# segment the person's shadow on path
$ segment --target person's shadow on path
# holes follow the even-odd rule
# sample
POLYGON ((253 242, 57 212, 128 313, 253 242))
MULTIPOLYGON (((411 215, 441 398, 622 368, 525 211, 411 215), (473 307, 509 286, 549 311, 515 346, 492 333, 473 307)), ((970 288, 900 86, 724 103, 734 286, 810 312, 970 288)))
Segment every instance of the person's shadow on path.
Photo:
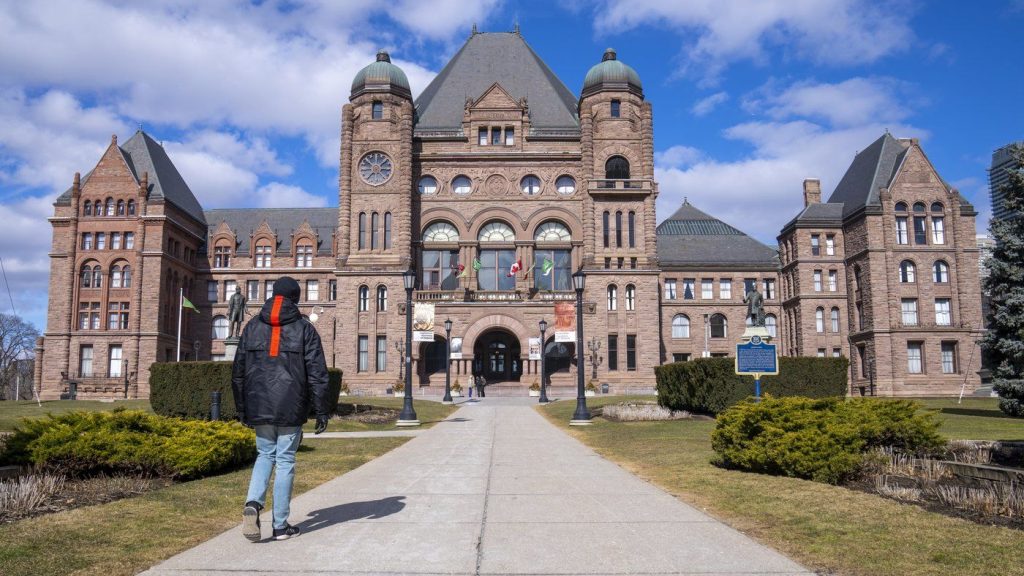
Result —
POLYGON ((361 519, 379 519, 400 512, 406 505, 403 501, 406 496, 393 496, 378 500, 347 503, 310 512, 310 517, 297 525, 304 534, 344 522, 361 519))

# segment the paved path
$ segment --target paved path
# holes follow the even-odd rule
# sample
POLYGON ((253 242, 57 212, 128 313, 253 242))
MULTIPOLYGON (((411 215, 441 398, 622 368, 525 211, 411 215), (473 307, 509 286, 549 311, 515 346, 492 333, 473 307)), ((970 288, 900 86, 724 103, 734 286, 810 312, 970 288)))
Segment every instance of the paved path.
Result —
MULTIPOLYGON (((805 569, 612 464, 547 422, 526 400, 486 399, 481 403, 467 404, 447 419, 391 452, 294 499, 291 519, 304 530, 299 538, 282 542, 249 543, 236 528, 147 571, 151 575, 242 574, 647 574, 810 575, 805 569)), ((264 534, 269 536, 269 516, 264 513, 264 534)))

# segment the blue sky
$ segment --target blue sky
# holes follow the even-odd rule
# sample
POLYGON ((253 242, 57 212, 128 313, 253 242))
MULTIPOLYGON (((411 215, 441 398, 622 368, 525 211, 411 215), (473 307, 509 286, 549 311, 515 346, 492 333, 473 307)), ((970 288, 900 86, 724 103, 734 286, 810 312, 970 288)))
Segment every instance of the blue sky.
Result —
MULTIPOLYGON (((162 0, 145 2, 88 0, 20 2, 0 1, 0 179, 0 252, 18 313, 44 328, 52 200, 71 184, 74 172, 92 169, 113 133, 127 139, 139 125, 161 142, 205 207, 336 206, 340 108, 347 100, 351 78, 383 46, 406 72, 417 95, 466 39, 474 22, 481 31, 508 31, 518 22, 525 39, 574 93, 608 45, 639 72, 654 108, 659 220, 671 214, 683 198, 772 245, 779 228, 801 208, 801 180, 820 177, 826 198, 857 151, 888 130, 900 137, 918 137, 940 174, 979 208, 979 232, 986 228, 989 209, 986 169, 993 149, 1024 137, 1022 47, 1024 0, 956 2, 824 0, 560 1, 529 2, 440 0, 346 1, 267 0, 263 2, 162 0)), ((0 309, 11 311, 5 294, 0 309)))

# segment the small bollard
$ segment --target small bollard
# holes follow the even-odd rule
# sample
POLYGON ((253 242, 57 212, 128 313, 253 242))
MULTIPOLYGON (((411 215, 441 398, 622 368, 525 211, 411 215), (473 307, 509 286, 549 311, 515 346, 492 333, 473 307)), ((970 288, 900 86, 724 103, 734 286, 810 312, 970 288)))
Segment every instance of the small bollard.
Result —
POLYGON ((210 415, 210 419, 214 421, 220 420, 221 410, 221 391, 212 391, 212 399, 210 415))
POLYGON ((68 395, 70 400, 77 400, 77 382, 73 381, 69 383, 69 390, 68 395))

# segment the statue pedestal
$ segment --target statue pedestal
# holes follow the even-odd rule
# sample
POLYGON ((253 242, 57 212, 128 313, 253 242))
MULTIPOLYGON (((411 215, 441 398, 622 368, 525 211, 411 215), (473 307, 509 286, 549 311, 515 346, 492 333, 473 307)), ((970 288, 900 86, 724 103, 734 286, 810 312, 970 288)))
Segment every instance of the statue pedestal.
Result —
POLYGON ((236 352, 240 341, 238 337, 233 337, 225 339, 225 360, 228 361, 233 362, 235 357, 236 352))
POLYGON ((760 326, 748 326, 745 330, 740 339, 745 343, 749 342, 753 336, 758 336, 762 341, 771 343, 772 337, 766 327, 760 326))

